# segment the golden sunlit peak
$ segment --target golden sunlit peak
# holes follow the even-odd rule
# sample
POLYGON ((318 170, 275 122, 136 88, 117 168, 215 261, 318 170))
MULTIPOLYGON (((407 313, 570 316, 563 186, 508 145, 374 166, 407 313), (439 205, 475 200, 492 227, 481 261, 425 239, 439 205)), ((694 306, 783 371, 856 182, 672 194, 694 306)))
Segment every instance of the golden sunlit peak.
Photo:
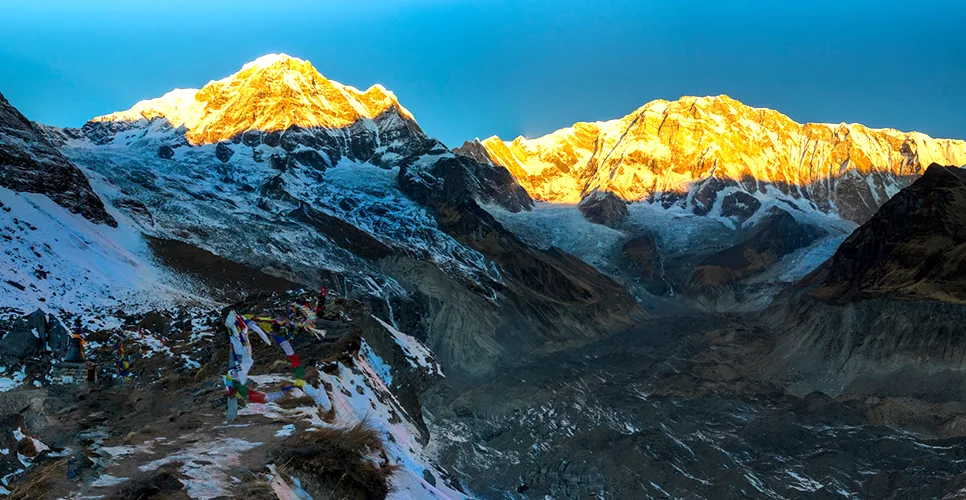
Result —
MULTIPOLYGON (((508 169, 535 200, 576 203, 594 189, 610 191, 629 201, 639 201, 657 193, 682 193, 712 177, 725 184, 745 187, 748 191, 765 193, 762 183, 791 188, 834 202, 836 180, 847 175, 890 177, 911 176, 929 164, 966 165, 966 141, 930 138, 924 134, 887 129, 872 129, 856 124, 801 124, 774 110, 750 107, 724 94, 703 97, 685 96, 675 101, 655 100, 620 119, 590 124, 577 124, 534 139, 520 137, 508 142, 494 136, 481 141, 490 159, 508 169)), ((875 206, 887 199, 887 189, 874 186, 875 206)), ((868 215, 844 214, 858 219, 868 215)))
POLYGON ((402 118, 415 123, 413 116, 398 103, 394 94, 377 83, 364 92, 325 78, 307 61, 280 53, 264 55, 246 64, 237 72, 227 77, 210 82, 200 90, 186 89, 169 93, 162 97, 140 102, 129 110, 95 118, 93 122, 105 122, 165 119, 173 126, 184 127, 186 137, 191 144, 208 144, 230 139, 241 133, 252 130, 268 132, 284 130, 295 125, 304 128, 343 128, 362 120, 372 120, 385 113, 394 111, 402 118))
POLYGON ((303 64, 309 62, 283 53, 273 53, 261 56, 254 60, 243 65, 242 71, 253 68, 262 68, 267 67, 288 61, 292 61, 303 64))

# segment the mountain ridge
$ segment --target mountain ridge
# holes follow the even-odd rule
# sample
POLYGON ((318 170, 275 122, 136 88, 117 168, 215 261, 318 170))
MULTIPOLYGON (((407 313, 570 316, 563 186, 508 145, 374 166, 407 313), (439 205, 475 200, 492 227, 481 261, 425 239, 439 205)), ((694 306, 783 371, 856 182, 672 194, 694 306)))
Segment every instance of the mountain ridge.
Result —
POLYGON ((575 204, 594 191, 609 191, 628 201, 659 201, 667 206, 677 203, 698 213, 710 211, 719 198, 738 191, 769 197, 769 188, 777 188, 778 196, 796 200, 803 199, 820 211, 837 213, 844 218, 859 222, 866 220, 884 201, 907 185, 930 164, 966 165, 966 140, 934 139, 917 132, 901 132, 892 128, 872 129, 860 124, 800 124, 775 110, 750 107, 725 95, 709 97, 685 96, 675 101, 657 100, 647 103, 625 117, 601 122, 580 122, 538 138, 504 141, 497 136, 466 143, 454 152, 506 167, 536 200, 575 204))
POLYGON ((295 126, 306 128, 316 127, 337 128, 349 126, 361 119, 373 119, 385 112, 395 111, 405 120, 415 123, 413 115, 401 105, 395 95, 380 84, 373 85, 364 91, 327 79, 308 61, 282 54, 269 54, 247 63, 238 71, 224 78, 211 81, 200 89, 175 89, 158 98, 142 100, 129 109, 91 118, 93 123, 134 122, 164 118, 174 127, 185 127, 187 140, 193 145, 210 144, 230 139, 241 133, 253 130, 268 132, 280 131, 295 126))

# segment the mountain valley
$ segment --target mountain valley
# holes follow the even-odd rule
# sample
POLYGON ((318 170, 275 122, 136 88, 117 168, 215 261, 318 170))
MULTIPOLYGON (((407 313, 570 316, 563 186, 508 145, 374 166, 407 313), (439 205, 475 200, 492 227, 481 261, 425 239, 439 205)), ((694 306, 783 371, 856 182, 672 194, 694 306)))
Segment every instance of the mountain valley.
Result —
POLYGON ((726 96, 651 101, 620 120, 577 124, 537 139, 477 139, 452 149, 425 132, 392 92, 378 84, 364 91, 327 79, 306 60, 272 53, 198 89, 179 89, 70 129, 30 122, 0 95, 0 405, 8 437, 0 461, 3 492, 18 498, 165 498, 555 498, 749 498, 846 497, 955 498, 965 490, 966 426, 963 325, 966 296, 966 142, 858 125, 799 124, 774 110, 752 108, 726 96), (288 340, 303 364, 282 359, 268 336, 245 347, 255 362, 247 381, 232 386, 237 350, 226 330, 257 333, 261 321, 279 327, 303 312, 312 322, 288 340), (98 380, 83 384, 58 376, 73 320, 80 320, 98 380), (281 394, 277 400, 244 400, 234 394, 281 394), (236 421, 225 417, 233 398, 242 399, 236 421), (339 460, 309 461, 337 449, 339 460), (123 344, 134 353, 124 369, 123 344), (320 286, 329 295, 315 308, 320 286))

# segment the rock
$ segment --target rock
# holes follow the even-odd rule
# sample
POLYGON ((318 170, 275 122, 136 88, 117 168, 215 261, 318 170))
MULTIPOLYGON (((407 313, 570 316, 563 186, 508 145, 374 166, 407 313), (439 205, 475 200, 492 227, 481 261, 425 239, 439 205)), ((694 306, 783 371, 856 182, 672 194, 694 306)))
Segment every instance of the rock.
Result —
POLYGON ((966 252, 966 169, 931 165, 921 178, 888 201, 870 220, 854 231, 838 249, 825 268, 826 274, 819 288, 812 292, 813 296, 828 300, 846 300, 868 298, 885 295, 896 295, 912 299, 922 298, 946 301, 966 301, 966 261, 962 257, 966 252))
POLYGON ((761 205, 760 201, 756 198, 742 191, 737 191, 724 197, 722 201, 721 215, 725 217, 730 217, 742 223, 754 215, 760 209, 761 205))
POLYGON ((23 360, 39 353, 43 349, 40 337, 40 331, 46 332, 46 317, 42 311, 38 310, 31 314, 16 321, 9 331, 0 341, 0 358, 23 360), (35 329, 38 335, 34 334, 35 329))
POLYGON ((669 293, 668 285, 665 280, 662 255, 654 237, 646 234, 629 239, 622 247, 620 261, 623 267, 628 270, 636 277, 640 279, 642 284, 651 292, 660 295, 669 293))
POLYGON ((47 341, 50 350, 56 353, 63 352, 67 349, 71 335, 70 332, 62 321, 52 314, 47 317, 48 328, 47 341))
POLYGON ((281 172, 285 172, 294 169, 296 165, 295 161, 291 157, 287 155, 283 156, 281 155, 273 154, 270 158, 270 164, 272 168, 281 172))
POLYGON ((701 183, 699 188, 695 191, 692 200, 692 212, 696 215, 705 215, 711 211, 717 199, 718 193, 722 190, 727 187, 736 185, 736 183, 730 179, 724 180, 713 177, 701 183))
POLYGON ((408 196, 419 203, 427 204, 445 200, 456 203, 471 199, 486 203, 495 203, 513 212, 529 210, 533 207, 533 201, 525 191, 505 168, 481 164, 469 158, 459 157, 443 157, 431 164, 415 166, 404 165, 397 176, 400 187, 408 196))
POLYGON ((689 283, 696 291, 705 290, 728 285, 762 272, 782 257, 808 245, 817 237, 817 229, 801 224, 787 212, 774 207, 752 230, 752 235, 740 243, 715 253, 703 260, 696 268, 689 283))
POLYGON ((116 208, 126 211, 128 213, 134 218, 148 225, 154 225, 154 219, 147 207, 138 199, 127 197, 115 199, 113 203, 116 208))
POLYGON ((286 190, 286 184, 280 173, 266 182, 258 188, 258 192, 262 197, 278 201, 292 205, 299 205, 299 201, 286 190))
POLYGON ((227 163, 231 158, 234 154, 233 149, 224 142, 219 142, 216 147, 215 152, 216 158, 222 162, 227 163))
POLYGON ((142 328, 164 337, 168 335, 171 330, 172 318, 166 312, 160 311, 150 311, 138 324, 138 329, 142 328))
POLYGON ((0 186, 16 191, 43 194, 73 213, 77 213, 94 222, 116 227, 117 223, 107 212, 102 201, 93 190, 83 172, 55 148, 38 129, 21 114, 0 94, 0 186))
POLYGON ((460 147, 453 149, 453 153, 470 158, 482 164, 491 165, 497 165, 490 157, 486 148, 478 139, 471 142, 467 141, 460 147))
POLYGON ((367 232, 340 219, 329 215, 303 204, 298 208, 287 215, 293 219, 301 221, 316 229, 337 245, 367 260, 378 260, 394 254, 393 248, 385 244, 367 232))
POLYGON ((299 163, 303 165, 309 166, 315 169, 323 172, 327 169, 328 165, 325 159, 316 150, 304 150, 292 153, 291 156, 299 163))
POLYGON ((611 192, 603 193, 597 192, 587 197, 580 203, 579 208, 581 212, 588 221, 614 228, 621 226, 625 220, 628 214, 627 203, 611 192))
POLYGON ((27 327, 36 332, 36 336, 40 345, 43 346, 47 343, 48 327, 47 315, 41 309, 37 309, 26 317, 27 327))
POLYGON ((174 154, 174 150, 170 146, 164 145, 159 148, 158 153, 158 157, 165 159, 169 159, 173 158, 174 154))

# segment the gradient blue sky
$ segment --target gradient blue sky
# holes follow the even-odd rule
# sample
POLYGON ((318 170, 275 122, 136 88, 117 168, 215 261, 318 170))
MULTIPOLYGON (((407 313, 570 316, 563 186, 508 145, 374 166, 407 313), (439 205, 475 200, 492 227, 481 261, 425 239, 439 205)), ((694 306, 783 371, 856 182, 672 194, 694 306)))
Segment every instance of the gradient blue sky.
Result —
POLYGON ((576 122, 621 117, 651 99, 726 93, 750 105, 774 108, 798 121, 847 122, 920 131, 939 137, 966 138, 966 1, 696 1, 473 1, 439 0, 273 2, 221 1, 56 1, 0 2, 0 91, 30 119, 62 126, 79 126, 91 117, 124 108, 177 87, 198 87, 237 71, 244 63, 266 53, 282 52, 311 61, 326 77, 362 88, 378 82, 393 90, 426 131, 453 147, 477 136, 537 136, 576 122))

